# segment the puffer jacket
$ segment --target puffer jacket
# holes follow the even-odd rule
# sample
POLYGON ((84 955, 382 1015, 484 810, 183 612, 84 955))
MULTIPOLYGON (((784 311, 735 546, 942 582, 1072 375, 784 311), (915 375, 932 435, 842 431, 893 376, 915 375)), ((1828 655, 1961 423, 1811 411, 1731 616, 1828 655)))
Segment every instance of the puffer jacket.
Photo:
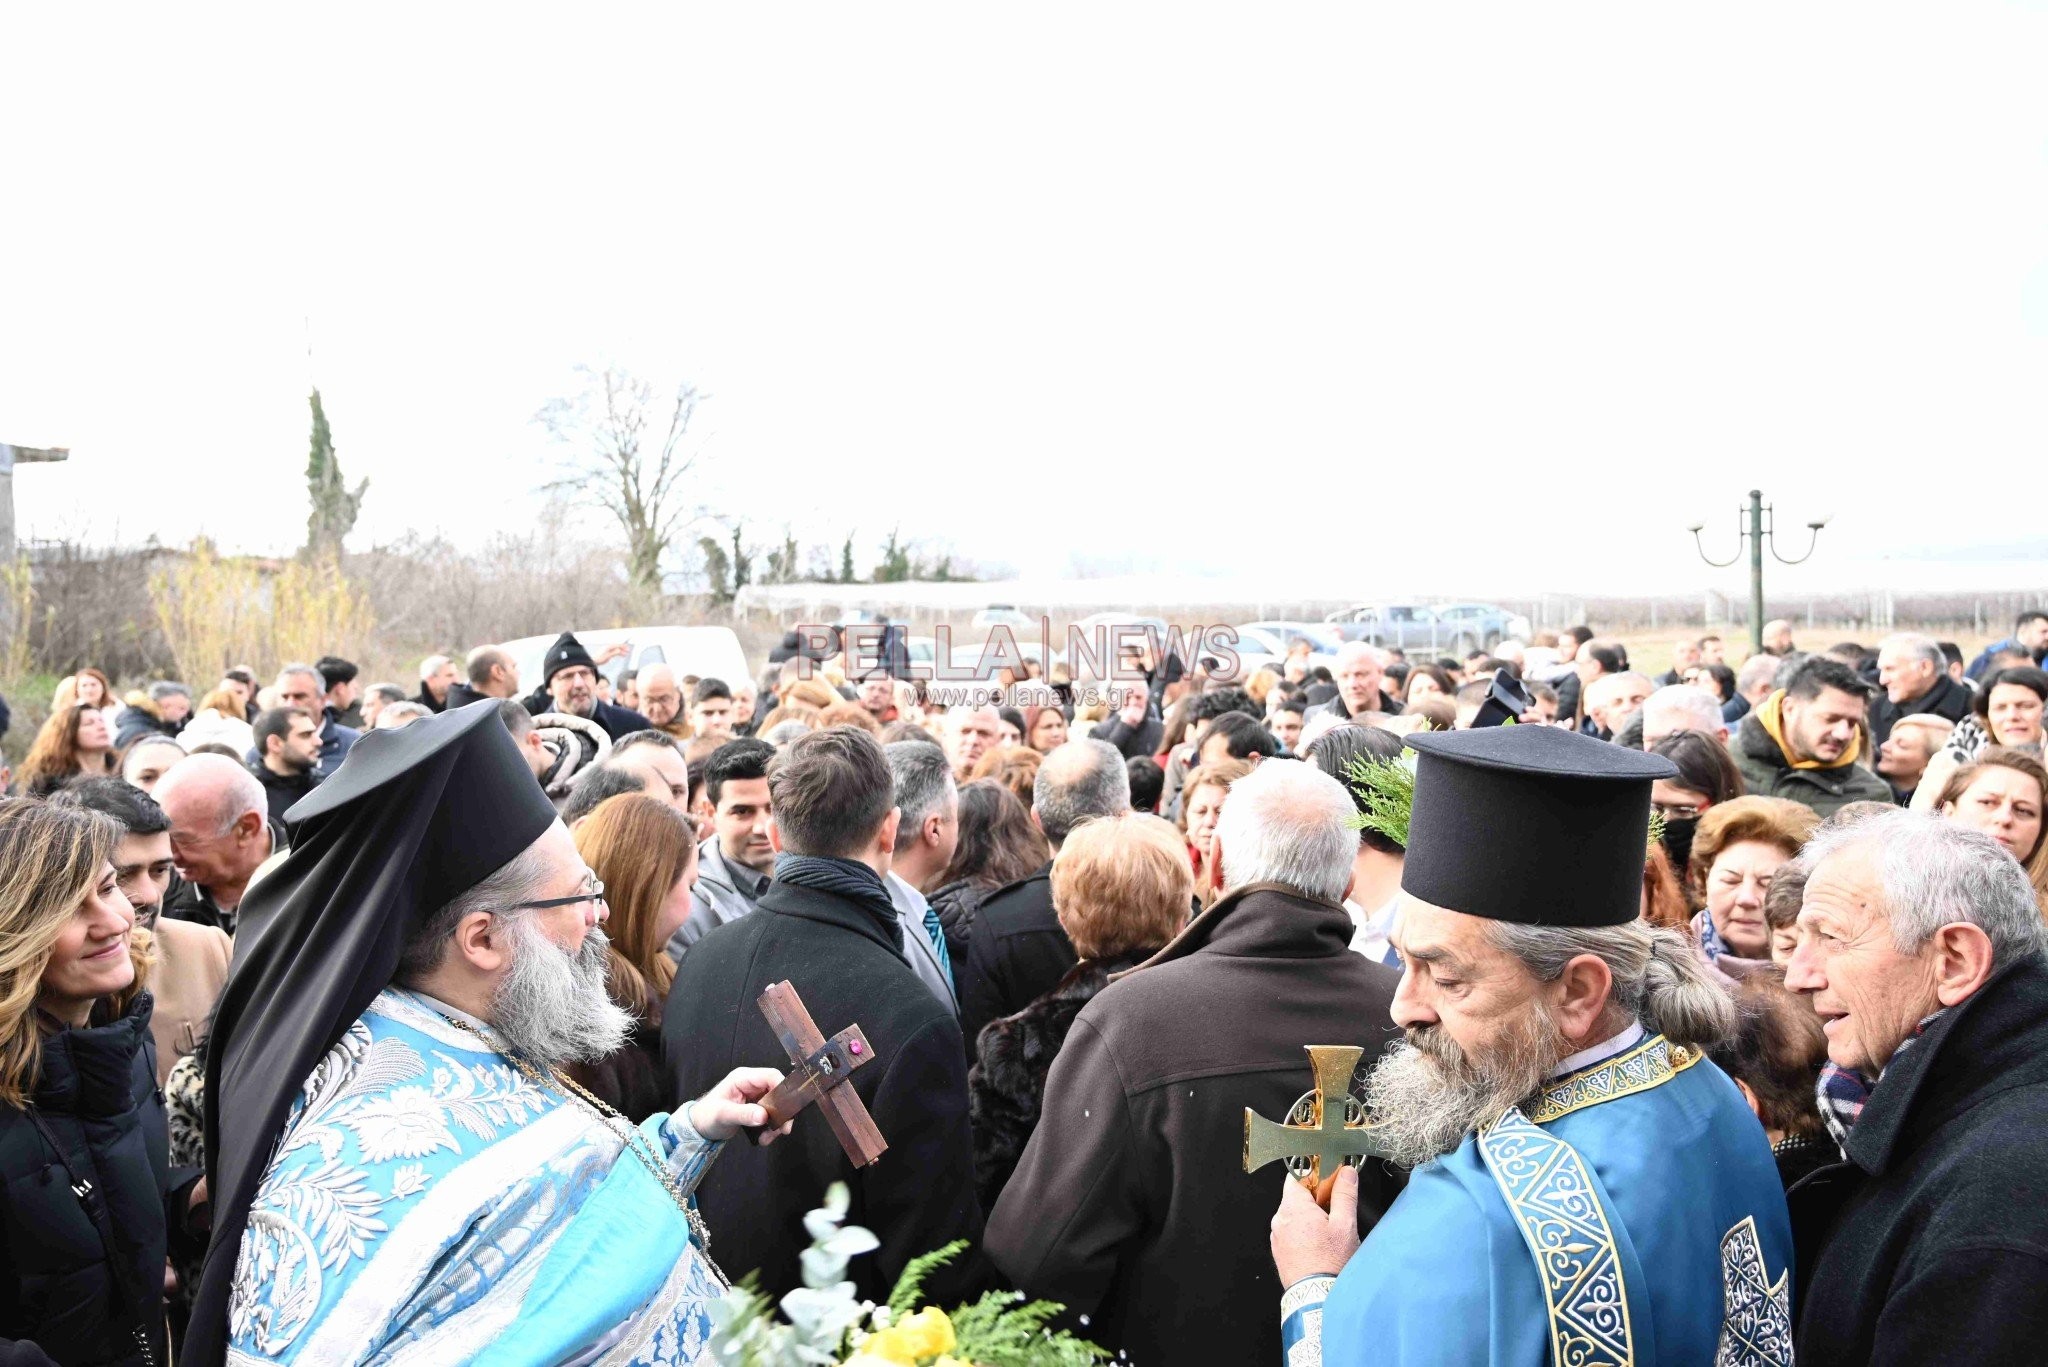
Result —
POLYGON ((28 1340, 65 1364, 167 1363, 163 1295, 169 1208, 181 1208, 195 1174, 170 1169, 167 1120, 157 1088, 151 998, 144 992, 119 1019, 54 1033, 43 1040, 32 1110, 0 1105, 0 1224, 4 1224, 4 1253, 0 1253, 0 1339, 28 1340), (148 1354, 132 1332, 139 1325, 148 1335, 148 1354))

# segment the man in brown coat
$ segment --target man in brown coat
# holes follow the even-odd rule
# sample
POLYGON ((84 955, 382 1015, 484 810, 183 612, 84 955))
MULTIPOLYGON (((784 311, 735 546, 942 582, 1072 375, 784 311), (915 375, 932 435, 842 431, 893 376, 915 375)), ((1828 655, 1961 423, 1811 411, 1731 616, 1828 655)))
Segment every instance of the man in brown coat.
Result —
MULTIPOLYGON (((1364 1046, 1367 1069, 1395 1035, 1388 1020, 1398 973, 1348 950, 1354 927, 1344 908, 1358 837, 1346 822, 1356 808, 1342 785, 1310 765, 1272 761, 1234 785, 1215 834, 1226 895, 1154 958, 1105 990, 1080 1013, 1051 1070, 1038 1127, 988 1223, 984 1249, 1005 1276, 1032 1296, 1059 1300, 1087 1319, 1086 1334, 1141 1367, 1191 1361, 1249 1363, 1275 1360, 1280 1347, 1279 1287, 1267 1249, 1278 1172, 1244 1173, 1245 1108, 1278 1121, 1314 1085, 1305 1045, 1364 1046)), ((1392 1171, 1372 1162, 1361 1175, 1360 1228, 1369 1228, 1397 1194, 1392 1171)))

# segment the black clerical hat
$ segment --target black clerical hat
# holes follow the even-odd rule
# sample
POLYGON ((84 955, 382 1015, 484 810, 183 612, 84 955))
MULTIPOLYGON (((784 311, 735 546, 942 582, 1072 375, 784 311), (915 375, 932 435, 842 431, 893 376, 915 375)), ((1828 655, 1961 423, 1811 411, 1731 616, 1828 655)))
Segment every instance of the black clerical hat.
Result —
POLYGON ((283 863, 253 886, 241 908, 233 965, 209 1032, 205 1104, 214 1246, 202 1277, 182 1361, 219 1363, 224 1353, 228 1294, 248 1210, 288 1111, 309 1073, 394 978, 406 937, 420 921, 524 852, 557 818, 494 707, 477 705, 423 718, 401 729, 364 732, 335 774, 285 813, 293 848, 283 863))
POLYGON ((1547 726, 1513 725, 1473 730, 1410 735, 1406 742, 1419 756, 1402 883, 1403 891, 1435 906, 1492 919, 1530 924, 1591 927, 1623 924, 1640 915, 1652 781, 1677 775, 1676 767, 1665 758, 1547 726))

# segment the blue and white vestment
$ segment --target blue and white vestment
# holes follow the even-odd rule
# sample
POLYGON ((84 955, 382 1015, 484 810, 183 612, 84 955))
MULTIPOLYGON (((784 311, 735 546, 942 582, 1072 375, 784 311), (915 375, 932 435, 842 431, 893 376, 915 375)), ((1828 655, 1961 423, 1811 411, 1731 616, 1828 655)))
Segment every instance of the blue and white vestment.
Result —
MULTIPOLYGON (((283 1363, 683 1364, 698 1361, 710 1334, 708 1306, 727 1289, 721 1274, 691 1238, 686 1219, 660 1181, 587 1106, 529 1081, 481 1039, 441 1018, 462 1014, 415 993, 388 987, 315 1068, 290 1113, 249 1214, 230 1295, 228 1364, 283 1363)), ((680 1114, 652 1117, 641 1126, 683 1192, 690 1193, 717 1152, 680 1114)), ((484 1022, 470 1021, 493 1044, 499 1039, 484 1022)))
POLYGON ((1288 1365, 1556 1367, 1788 1367, 1792 1360, 1789 1218, 1775 1164, 1764 1131, 1730 1079, 1697 1052, 1632 1027, 1606 1055, 1550 1079, 1538 1098, 1419 1170, 1338 1277, 1309 1278, 1288 1289, 1283 1304, 1283 1344, 1288 1365))

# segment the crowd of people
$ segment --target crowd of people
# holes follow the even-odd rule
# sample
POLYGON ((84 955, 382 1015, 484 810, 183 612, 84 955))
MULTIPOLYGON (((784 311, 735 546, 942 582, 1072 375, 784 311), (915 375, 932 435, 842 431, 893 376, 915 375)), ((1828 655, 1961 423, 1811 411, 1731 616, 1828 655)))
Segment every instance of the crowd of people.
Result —
POLYGON ((793 632, 755 680, 619 669, 564 632, 530 680, 495 646, 423 660, 415 682, 366 684, 337 656, 122 692, 97 668, 67 676, 0 804, 0 1363, 464 1361, 517 1344, 505 1361, 710 1362, 711 1304, 746 1273, 773 1299, 805 1285, 806 1215, 835 1181, 880 1246, 845 1274, 877 1301, 916 1258, 959 1238, 973 1251, 930 1275, 935 1301, 1002 1287, 1049 1300, 1130 1363, 1577 1361, 2033 1362, 2048 1226, 2030 1182, 2048 1160, 2047 969, 2047 612, 1975 657, 1912 632, 1807 652, 1782 621, 1740 662, 1717 637, 1681 639, 1657 678, 1586 626, 1451 659, 1305 642, 1244 677, 1148 645, 1107 681, 1005 668, 984 702, 793 632), (861 1167, 815 1111, 776 1125, 763 1105, 790 1058, 758 998, 790 982, 826 1036, 858 1023, 875 1061, 848 1078, 888 1145, 861 1167), (1247 1114, 1312 1127, 1328 1103, 1371 1117, 1369 1148, 1307 1183, 1247 1173, 1247 1114), (1354 1097, 1312 1101, 1309 1045, 1358 1049, 1354 1097))

